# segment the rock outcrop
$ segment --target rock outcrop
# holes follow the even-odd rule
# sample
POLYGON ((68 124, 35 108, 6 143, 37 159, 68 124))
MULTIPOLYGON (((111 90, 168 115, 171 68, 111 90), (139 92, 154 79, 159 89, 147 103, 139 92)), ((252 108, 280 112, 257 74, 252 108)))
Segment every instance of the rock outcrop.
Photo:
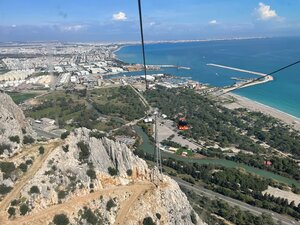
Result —
MULTIPOLYGON (((127 218, 122 220, 122 224, 143 224, 144 219, 149 218, 157 224, 203 224, 190 205, 187 199, 175 181, 165 175, 161 177, 162 181, 160 185, 156 186, 152 183, 152 178, 153 171, 149 169, 145 161, 136 156, 126 145, 116 142, 104 137, 98 139, 91 136, 91 131, 85 128, 79 128, 70 134, 63 145, 55 149, 49 156, 43 165, 31 180, 27 184, 23 189, 21 193, 21 199, 26 199, 32 214, 36 214, 43 213, 44 210, 61 202, 62 207, 70 201, 78 198, 78 202, 83 201, 81 197, 86 195, 86 199, 90 198, 94 193, 103 196, 90 201, 85 206, 91 209, 107 224, 114 224, 122 214, 127 218), (37 187, 39 191, 32 194, 33 186, 37 187), (112 204, 112 210, 107 206, 112 204), (58 195, 63 191, 63 196, 58 195)), ((77 206, 75 202, 72 206, 74 212, 67 214, 72 224, 82 220, 82 216, 79 212, 83 211, 83 204, 77 206)))
POLYGON ((35 138, 35 134, 28 123, 22 111, 13 101, 9 95, 0 92, 0 156, 7 156, 13 153, 18 150, 20 146, 22 146, 23 139, 25 135, 28 135, 35 138))

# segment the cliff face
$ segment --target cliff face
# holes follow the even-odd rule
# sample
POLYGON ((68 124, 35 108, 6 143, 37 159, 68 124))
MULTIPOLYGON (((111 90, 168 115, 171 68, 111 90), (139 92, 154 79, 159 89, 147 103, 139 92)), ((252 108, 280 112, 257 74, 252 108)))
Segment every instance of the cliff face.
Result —
POLYGON ((12 153, 18 150, 18 149, 22 144, 24 135, 29 135, 34 137, 35 135, 28 123, 22 111, 13 101, 9 95, 3 93, 0 93, 0 156, 7 156, 12 153))
POLYGON ((142 224, 146 217, 157 224, 203 224, 191 207, 186 197, 181 191, 177 183, 167 176, 162 176, 162 182, 157 186, 152 183, 151 176, 154 173, 148 167, 145 161, 134 155, 130 149, 124 144, 105 138, 98 139, 94 137, 90 137, 90 130, 84 128, 80 128, 71 133, 63 145, 57 148, 50 154, 45 162, 35 175, 27 184, 21 192, 21 198, 25 199, 30 209, 31 219, 27 224, 38 224, 33 219, 44 214, 48 216, 48 222, 52 219, 54 215, 50 213, 53 207, 58 207, 54 213, 62 211, 67 214, 72 224, 78 224, 78 221, 87 222, 83 212, 87 209, 91 210, 103 224, 142 224), (31 192, 33 186, 38 186, 39 192, 32 194, 31 192), (62 190, 64 195, 60 196, 62 190))

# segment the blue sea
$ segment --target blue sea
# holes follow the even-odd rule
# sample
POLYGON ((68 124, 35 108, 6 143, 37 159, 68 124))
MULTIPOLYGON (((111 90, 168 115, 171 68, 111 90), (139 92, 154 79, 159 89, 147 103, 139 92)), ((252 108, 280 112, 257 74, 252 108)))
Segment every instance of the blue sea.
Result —
MULTIPOLYGON (((166 69, 160 72, 189 77, 202 83, 207 83, 216 86, 223 86, 235 83, 237 81, 230 79, 233 77, 247 78, 257 76, 215 67, 206 66, 209 63, 219 64, 254 71, 265 73, 269 73, 279 68, 296 61, 300 60, 300 37, 291 37, 287 38, 269 38, 259 39, 237 40, 212 41, 200 42, 178 43, 149 44, 145 46, 147 64, 167 64, 190 67, 190 70, 172 68, 166 69)), ((277 109, 300 118, 300 64, 295 66, 274 75, 275 80, 268 83, 249 87, 235 91, 235 93, 277 109)), ((124 62, 133 63, 142 63, 141 45, 132 45, 121 48, 116 54, 118 58, 124 62)), ((156 71, 151 73, 158 73, 156 71)))

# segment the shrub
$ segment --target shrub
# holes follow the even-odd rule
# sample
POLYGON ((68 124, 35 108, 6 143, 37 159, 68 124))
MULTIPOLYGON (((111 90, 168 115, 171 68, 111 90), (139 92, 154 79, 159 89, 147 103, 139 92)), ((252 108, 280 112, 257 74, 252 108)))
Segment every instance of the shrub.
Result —
POLYGON ((0 194, 4 195, 5 194, 9 193, 12 189, 12 187, 9 187, 3 184, 0 184, 0 194))
POLYGON ((65 132, 61 134, 61 139, 63 139, 63 140, 67 138, 69 136, 70 132, 68 131, 65 132))
POLYGON ((90 137, 94 137, 98 139, 105 137, 106 137, 106 134, 98 131, 93 131, 89 133, 89 134, 90 137))
POLYGON ((132 176, 132 172, 133 173, 131 169, 128 169, 126 172, 128 176, 132 176))
POLYGON ((30 159, 28 159, 28 161, 27 159, 25 163, 28 165, 30 165, 34 162, 30 159))
POLYGON ((65 153, 69 152, 69 145, 67 144, 66 146, 62 146, 62 148, 65 153))
POLYGON ((156 225, 151 217, 146 217, 145 219, 144 217, 143 224, 144 225, 156 225))
POLYGON ((36 186, 32 186, 30 189, 30 193, 33 194, 39 194, 40 192, 39 188, 36 186))
POLYGON ((25 173, 27 171, 28 167, 26 163, 22 163, 19 165, 19 169, 23 172, 25 173))
POLYGON ((11 142, 14 142, 19 144, 20 142, 20 138, 17 134, 16 136, 10 136, 9 139, 11 142))
POLYGON ((58 199, 63 199, 67 196, 67 192, 65 191, 59 191, 58 194, 58 199))
POLYGON ((26 134, 27 133, 26 128, 22 128, 22 134, 26 134))
POLYGON ((82 216, 82 218, 86 220, 88 224, 90 224, 94 225, 99 224, 99 220, 98 218, 93 212, 90 208, 84 207, 84 212, 82 216))
POLYGON ((82 141, 81 141, 77 143, 77 145, 79 148, 80 149, 79 156, 80 161, 82 161, 87 160, 90 154, 89 146, 85 143, 82 141))
POLYGON ((108 171, 111 176, 116 176, 118 174, 118 170, 114 168, 110 167, 109 166, 108 171))
POLYGON ((10 207, 8 210, 9 217, 11 217, 15 215, 16 213, 16 209, 14 207, 10 207))
POLYGON ((39 148, 39 154, 42 154, 40 155, 44 154, 45 149, 43 148, 45 147, 41 146, 39 148))
POLYGON ((53 219, 53 223, 56 225, 67 225, 69 224, 69 220, 67 216, 64 214, 59 214, 55 215, 53 219))
POLYGON ((110 199, 107 203, 106 206, 106 210, 109 211, 112 209, 110 208, 116 207, 116 203, 112 200, 114 199, 110 199))
POLYGON ((25 203, 21 205, 20 208, 20 215, 26 215, 27 213, 28 211, 29 213, 29 206, 28 208, 27 203, 26 205, 25 203))
POLYGON ((94 179, 96 179, 96 174, 94 170, 92 169, 88 169, 90 170, 87 170, 86 174, 93 180, 94 179))
POLYGON ((31 135, 27 135, 25 136, 24 136, 23 140, 23 144, 31 144, 35 142, 35 139, 30 136, 31 135))
POLYGON ((156 213, 157 220, 158 218, 160 221, 161 218, 161 214, 160 213, 156 213))
POLYGON ((9 162, 0 162, 0 168, 3 173, 5 173, 9 174, 13 172, 13 170, 14 172, 16 168, 14 164, 15 163, 9 162))
POLYGON ((19 200, 15 199, 11 202, 11 206, 16 206, 21 202, 19 200))
POLYGON ((0 144, 0 154, 3 154, 4 152, 4 150, 8 150, 10 153, 11 149, 11 146, 8 144, 0 144))

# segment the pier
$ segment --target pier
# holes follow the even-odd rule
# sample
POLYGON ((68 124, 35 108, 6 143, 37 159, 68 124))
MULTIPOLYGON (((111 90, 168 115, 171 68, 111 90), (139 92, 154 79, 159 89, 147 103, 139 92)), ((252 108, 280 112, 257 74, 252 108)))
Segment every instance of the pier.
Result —
POLYGON ((275 79, 270 75, 258 72, 241 69, 233 67, 226 66, 217 64, 207 64, 205 65, 210 66, 222 68, 236 71, 261 76, 261 78, 257 79, 248 79, 232 77, 231 79, 243 81, 241 82, 233 84, 235 85, 225 87, 221 89, 222 94, 223 93, 226 93, 234 90, 251 86, 268 82, 272 81, 275 79))
POLYGON ((260 76, 266 76, 268 75, 263 73, 252 71, 246 70, 233 67, 226 66, 222 65, 214 64, 207 64, 205 65, 210 66, 222 68, 236 71, 240 72, 249 73, 247 74, 252 74, 260 76))

